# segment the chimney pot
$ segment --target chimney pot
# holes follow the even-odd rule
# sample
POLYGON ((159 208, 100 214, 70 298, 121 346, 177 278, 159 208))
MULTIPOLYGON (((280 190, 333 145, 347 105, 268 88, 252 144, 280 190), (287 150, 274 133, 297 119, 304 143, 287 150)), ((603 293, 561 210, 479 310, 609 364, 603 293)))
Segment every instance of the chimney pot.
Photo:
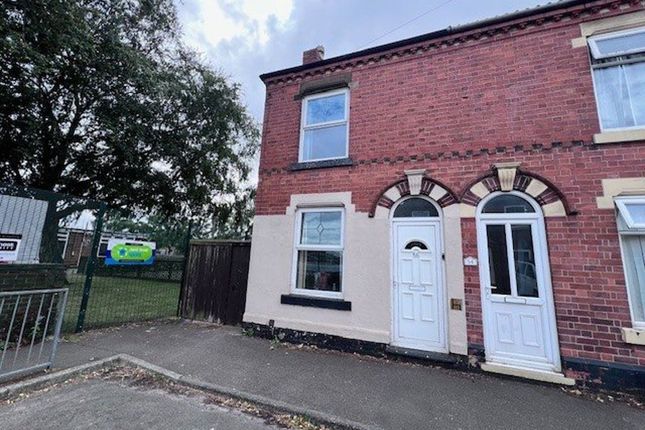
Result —
POLYGON ((325 51, 323 45, 316 46, 318 47, 303 52, 303 60, 302 64, 308 64, 320 61, 324 59, 324 55, 325 51))

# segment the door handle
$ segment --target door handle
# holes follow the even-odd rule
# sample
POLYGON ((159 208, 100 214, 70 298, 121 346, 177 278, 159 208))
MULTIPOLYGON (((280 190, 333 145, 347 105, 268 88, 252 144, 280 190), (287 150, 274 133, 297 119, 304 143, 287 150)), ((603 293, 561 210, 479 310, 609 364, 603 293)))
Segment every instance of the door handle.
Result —
POLYGON ((490 298, 491 296, 498 287, 493 285, 490 285, 486 287, 486 297, 490 298))

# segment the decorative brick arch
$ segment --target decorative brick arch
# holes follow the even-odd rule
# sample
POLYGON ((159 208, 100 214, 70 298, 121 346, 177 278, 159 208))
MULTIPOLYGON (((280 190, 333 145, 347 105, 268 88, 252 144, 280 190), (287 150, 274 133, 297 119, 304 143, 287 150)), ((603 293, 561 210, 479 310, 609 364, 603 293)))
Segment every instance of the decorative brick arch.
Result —
POLYGON ((498 191, 519 191, 531 196, 541 206, 545 217, 576 215, 577 211, 571 209, 563 193, 548 180, 536 174, 518 169, 516 165, 499 165, 493 167, 491 172, 481 176, 467 185, 460 195, 459 201, 464 205, 473 207, 471 213, 474 217, 475 209, 481 200, 491 193, 498 191))
MULTIPOLYGON (((411 195, 422 195, 427 196, 436 201, 438 205, 442 208, 459 202, 456 194, 446 186, 440 182, 424 176, 420 177, 420 187, 417 192, 411 192, 411 182, 413 188, 415 187, 412 177, 407 178, 396 181, 383 189, 374 201, 369 212, 369 217, 374 217, 378 208, 383 208, 389 210, 400 198, 411 195)), ((418 183, 415 185, 419 187, 418 183)))

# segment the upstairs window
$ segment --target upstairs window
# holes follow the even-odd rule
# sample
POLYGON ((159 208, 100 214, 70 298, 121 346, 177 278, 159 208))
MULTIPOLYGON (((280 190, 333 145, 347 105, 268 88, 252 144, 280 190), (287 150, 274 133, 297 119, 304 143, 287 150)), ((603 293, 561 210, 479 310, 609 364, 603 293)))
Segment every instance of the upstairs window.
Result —
POLYGON ((618 226, 622 251, 622 256, 633 323, 634 328, 645 328, 645 196, 638 197, 618 197, 615 202, 618 212, 618 226))
POLYGON ((596 97, 600 120, 603 131, 610 130, 645 128, 645 27, 640 29, 624 31, 596 36, 589 39, 596 97))
POLYGON ((303 99, 301 125, 300 162, 317 161, 344 158, 348 157, 348 110, 349 92, 346 88, 308 96, 303 99))

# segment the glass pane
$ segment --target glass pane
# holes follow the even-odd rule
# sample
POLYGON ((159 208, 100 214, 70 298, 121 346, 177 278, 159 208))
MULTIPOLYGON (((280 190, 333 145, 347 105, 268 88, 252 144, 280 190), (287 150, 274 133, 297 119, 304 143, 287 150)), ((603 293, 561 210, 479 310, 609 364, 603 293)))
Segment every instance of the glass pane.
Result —
POLYGON ((341 291, 342 277, 342 253, 334 251, 306 251, 300 250, 298 254, 297 281, 296 287, 300 289, 339 292, 341 291))
POLYGON ((439 215, 435 206, 427 200, 419 198, 413 198, 404 201, 400 204, 399 204, 394 213, 394 218, 411 217, 438 217, 439 215))
POLYGON ((485 213, 534 213, 535 211, 532 205, 522 198, 511 194, 505 194, 494 198, 485 205, 482 212, 485 213))
POLYGON ((516 282, 518 296, 531 297, 539 297, 533 243, 531 229, 531 225, 511 225, 512 232, 513 248, 515 262, 516 282))
POLYGON ((327 122, 345 120, 345 105, 346 97, 344 93, 326 97, 322 97, 307 101, 306 124, 311 125, 327 122))
POLYGON ((626 79, 629 90, 629 95, 634 118, 634 122, 636 126, 645 126, 645 62, 623 66, 625 71, 626 79))
POLYGON ((628 89, 624 71, 622 66, 613 67, 598 69, 594 71, 596 91, 597 95, 597 103, 602 124, 604 129, 631 127, 635 125, 632 113, 628 89))
POLYGON ((508 263, 505 225, 487 225, 487 234, 489 258, 490 276, 491 286, 495 287, 492 291, 493 294, 511 295, 511 290, 508 263))
POLYGON ((347 144, 347 123, 339 125, 315 129, 305 130, 303 154, 304 161, 331 158, 338 158, 346 156, 347 144))
POLYGON ((645 51, 645 32, 640 32, 599 40, 594 40, 602 57, 609 56, 616 56, 626 53, 632 53, 645 51))
POLYGON ((622 242, 627 285, 629 289, 630 302, 634 319, 640 322, 645 322, 645 235, 640 236, 636 235, 622 235, 622 242))
POLYGON ((645 225, 645 203, 627 203, 626 201, 625 206, 632 220, 635 225, 645 225))
POLYGON ((407 250, 411 250, 416 247, 422 250, 426 250, 428 249, 426 245, 423 243, 419 241, 412 241, 407 244, 406 243, 405 249, 407 250))
POLYGON ((341 245, 341 211, 334 212, 306 212, 302 214, 301 238, 300 243, 304 245, 341 245))

